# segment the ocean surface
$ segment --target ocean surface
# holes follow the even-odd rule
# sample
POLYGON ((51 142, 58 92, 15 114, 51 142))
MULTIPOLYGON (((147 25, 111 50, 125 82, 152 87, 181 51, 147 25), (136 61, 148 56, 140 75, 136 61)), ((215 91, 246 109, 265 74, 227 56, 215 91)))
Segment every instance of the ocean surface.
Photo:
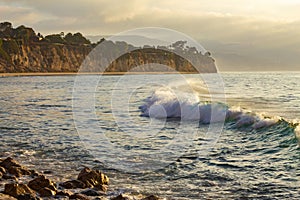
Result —
POLYGON ((112 195, 124 192, 135 194, 155 194, 163 197, 177 199, 300 199, 300 149, 298 144, 300 107, 300 72, 280 72, 260 73, 221 73, 223 87, 207 88, 204 79, 214 81, 209 75, 138 75, 116 76, 84 76, 85 80, 99 79, 92 94, 83 92, 80 96, 73 95, 76 76, 48 76, 4 77, 0 78, 1 91, 0 96, 0 157, 12 156, 28 167, 41 171, 53 171, 49 176, 57 181, 63 181, 75 177, 83 166, 98 168, 107 174, 111 181, 108 193, 112 195))

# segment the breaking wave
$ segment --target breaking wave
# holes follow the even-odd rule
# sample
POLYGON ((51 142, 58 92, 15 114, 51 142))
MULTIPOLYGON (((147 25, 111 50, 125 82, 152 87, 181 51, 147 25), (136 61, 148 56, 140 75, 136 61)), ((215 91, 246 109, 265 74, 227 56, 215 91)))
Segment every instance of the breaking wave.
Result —
POLYGON ((298 141, 300 137, 300 124, 296 121, 289 121, 279 116, 269 116, 263 113, 258 113, 247 110, 240 107, 230 106, 224 103, 214 102, 208 101, 208 92, 202 88, 201 90, 195 91, 193 86, 193 91, 184 91, 183 87, 178 88, 162 87, 154 91, 151 96, 145 99, 143 104, 139 108, 141 112, 141 116, 160 119, 170 118, 184 120, 197 120, 199 123, 204 124, 223 122, 228 125, 227 127, 234 129, 260 130, 280 124, 285 124, 286 127, 293 130, 298 141))

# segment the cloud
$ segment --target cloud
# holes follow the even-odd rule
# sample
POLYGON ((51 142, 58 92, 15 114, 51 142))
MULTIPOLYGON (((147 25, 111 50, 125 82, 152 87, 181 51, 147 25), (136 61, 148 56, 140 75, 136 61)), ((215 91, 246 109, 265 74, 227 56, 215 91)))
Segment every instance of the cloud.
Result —
POLYGON ((246 68, 250 67, 254 70, 261 66, 278 69, 282 66, 289 66, 291 70, 298 69, 300 40, 300 17, 298 13, 300 6, 295 0, 266 0, 262 1, 256 0, 251 1, 227 0, 221 0, 217 2, 196 0, 185 1, 179 0, 166 1, 160 0, 129 0, 125 2, 120 0, 84 0, 62 1, 56 0, 48 1, 26 0, 3 0, 0 4, 0 19, 10 20, 15 25, 23 24, 33 27, 36 31, 45 34, 63 32, 82 32, 86 35, 108 35, 135 28, 152 26, 170 28, 187 34, 196 39, 212 52, 221 69, 229 70, 238 66, 246 68))

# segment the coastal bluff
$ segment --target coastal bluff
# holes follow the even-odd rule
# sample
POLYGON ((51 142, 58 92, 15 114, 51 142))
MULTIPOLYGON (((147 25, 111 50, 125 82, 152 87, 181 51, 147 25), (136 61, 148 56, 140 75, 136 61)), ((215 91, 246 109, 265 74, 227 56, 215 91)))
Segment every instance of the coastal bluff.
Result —
POLYGON ((80 33, 69 33, 65 35, 63 32, 58 34, 53 34, 45 36, 35 32, 32 28, 21 26, 14 28, 10 22, 0 23, 0 73, 67 73, 71 72, 75 73, 79 71, 81 65, 92 50, 96 48, 100 42, 104 50, 109 50, 108 54, 113 57, 115 52, 126 50, 127 53, 120 56, 107 66, 91 67, 83 72, 127 72, 139 66, 139 72, 153 72, 157 69, 152 68, 151 64, 154 63, 168 66, 173 71, 188 73, 216 73, 217 71, 214 60, 209 52, 198 52, 196 48, 186 46, 186 41, 178 41, 168 46, 150 46, 136 47, 123 41, 119 41, 113 42, 108 40, 102 39, 96 43, 92 43, 80 33), (192 60, 195 62, 191 63, 187 60, 192 60), (178 55, 186 55, 185 58, 178 55), (104 67, 106 70, 98 70, 104 67))

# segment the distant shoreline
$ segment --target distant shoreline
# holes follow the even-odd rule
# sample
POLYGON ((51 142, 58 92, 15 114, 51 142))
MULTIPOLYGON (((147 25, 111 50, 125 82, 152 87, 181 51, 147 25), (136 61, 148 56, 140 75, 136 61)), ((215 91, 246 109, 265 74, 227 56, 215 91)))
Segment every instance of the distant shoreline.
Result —
POLYGON ((66 76, 85 75, 126 75, 124 74, 131 75, 150 75, 169 74, 198 74, 200 73, 190 72, 97 72, 99 73, 93 72, 52 72, 46 73, 35 72, 31 73, 0 73, 0 77, 10 77, 29 76, 66 76))

